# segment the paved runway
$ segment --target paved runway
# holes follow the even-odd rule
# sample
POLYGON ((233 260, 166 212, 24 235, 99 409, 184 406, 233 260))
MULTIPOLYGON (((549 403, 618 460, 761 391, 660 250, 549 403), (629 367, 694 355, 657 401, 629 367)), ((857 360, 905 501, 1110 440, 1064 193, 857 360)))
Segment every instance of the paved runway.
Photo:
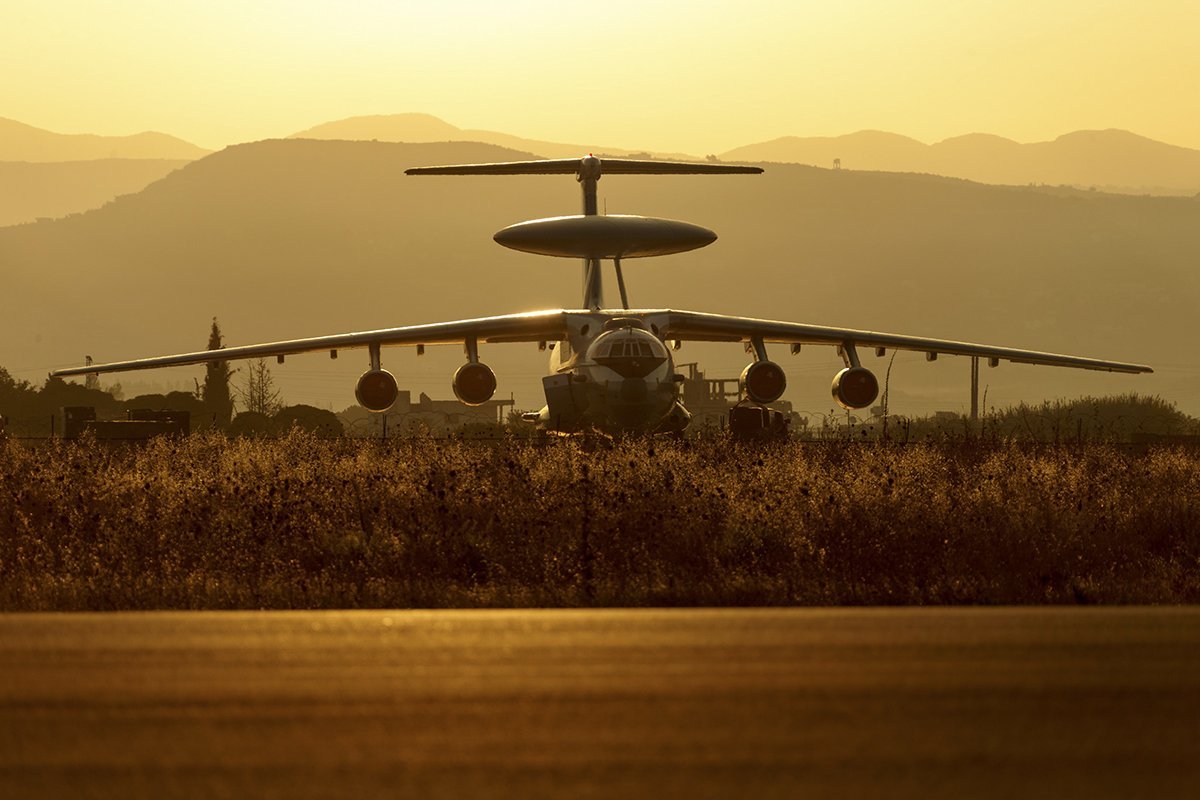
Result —
POLYGON ((621 797, 1196 797, 1200 790, 1200 609, 1023 609, 260 612, 0 616, 0 797, 621 797))

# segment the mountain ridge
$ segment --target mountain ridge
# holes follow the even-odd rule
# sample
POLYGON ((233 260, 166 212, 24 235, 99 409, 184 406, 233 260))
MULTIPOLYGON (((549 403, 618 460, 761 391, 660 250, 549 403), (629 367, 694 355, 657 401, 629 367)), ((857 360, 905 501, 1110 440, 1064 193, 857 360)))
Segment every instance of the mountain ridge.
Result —
POLYGON ((38 163, 72 161, 88 161, 108 158, 170 160, 192 160, 205 156, 211 152, 172 135, 155 132, 146 132, 125 136, 104 136, 93 134, 62 134, 35 127, 19 121, 0 117, 0 161, 21 161, 38 163))
MULTIPOLYGON (((1093 189, 1129 194, 1194 195, 1200 192, 1200 151, 1163 143, 1126 131, 1077 131, 1061 135, 1051 142, 1024 144, 989 133, 968 133, 928 145, 902 134, 870 129, 835 137, 784 137, 727 152, 724 159, 833 166, 836 158, 846 170, 929 173, 993 184, 1093 189)), ((0 227, 73 214, 96 208, 119 195, 138 191, 182 163, 212 154, 175 137, 151 132, 123 138, 54 133, 0 117, 0 176, 8 190, 0 201, 0 227)), ((577 157, 584 153, 628 157, 701 160, 695 155, 546 142, 493 131, 461 129, 431 114, 415 113, 355 116, 324 123, 290 135, 290 139, 435 142, 475 141, 525 152, 532 157, 577 157)))
POLYGON ((0 185, 6 188, 0 195, 0 227, 34 222, 41 219, 64 217, 98 208, 122 195, 139 192, 148 185, 190 162, 186 160, 152 159, 101 159, 82 161, 30 162, 20 161, 0 162, 0 185))
POLYGON ((526 151, 543 158, 562 158, 579 157, 591 153, 623 157, 639 155, 676 160, 700 160, 697 156, 678 153, 654 152, 606 146, 566 144, 530 139, 500 132, 476 129, 461 129, 435 116, 418 111, 396 114, 355 116, 324 123, 290 135, 285 138, 302 138, 324 140, 370 140, 413 143, 431 143, 445 141, 472 141, 526 151))
POLYGON ((720 155, 723 160, 805 164, 830 167, 837 163, 844 169, 897 172, 923 172, 1001 185, 1047 184, 1092 187, 1122 193, 1195 194, 1200 191, 1200 150, 1167 144, 1121 129, 1073 131, 1046 142, 1022 143, 992 134, 972 133, 927 144, 903 135, 868 130, 834 137, 807 137, 787 136, 734 149, 720 155))
MULTIPOLYGON (((836 158, 843 169, 897 172, 923 172, 1001 185, 1063 185, 1125 193, 1184 195, 1200 193, 1200 150, 1169 144, 1121 129, 1071 131, 1046 142, 1022 143, 987 132, 968 133, 927 144, 903 134, 869 129, 838 136, 811 137, 785 136, 735 148, 719 155, 722 160, 774 163, 794 163, 833 167, 836 158)), ((459 128, 433 115, 419 112, 396 114, 362 115, 321 123, 285 137, 356 141, 372 140, 413 142, 476 141, 552 158, 573 157, 586 153, 699 161, 698 156, 675 152, 656 152, 611 146, 568 144, 531 139, 497 131, 459 128)), ((0 160, 40 163, 110 159, 196 160, 212 152, 165 133, 147 132, 121 137, 54 133, 15 120, 0 118, 0 160)))

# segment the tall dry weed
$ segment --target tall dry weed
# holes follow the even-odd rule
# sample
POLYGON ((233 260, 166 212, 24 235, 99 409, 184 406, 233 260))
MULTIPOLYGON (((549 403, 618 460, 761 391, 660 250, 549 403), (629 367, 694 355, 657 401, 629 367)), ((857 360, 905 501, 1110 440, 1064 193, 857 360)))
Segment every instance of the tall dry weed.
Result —
POLYGON ((972 441, 910 446, 832 442, 749 445, 729 441, 479 442, 332 440, 296 433, 279 440, 227 439, 216 434, 157 440, 139 448, 98 442, 0 443, 0 607, 7 609, 265 608, 436 606, 1195 602, 1200 600, 1200 454, 1175 448, 1136 452, 1111 445, 1047 446, 972 441))

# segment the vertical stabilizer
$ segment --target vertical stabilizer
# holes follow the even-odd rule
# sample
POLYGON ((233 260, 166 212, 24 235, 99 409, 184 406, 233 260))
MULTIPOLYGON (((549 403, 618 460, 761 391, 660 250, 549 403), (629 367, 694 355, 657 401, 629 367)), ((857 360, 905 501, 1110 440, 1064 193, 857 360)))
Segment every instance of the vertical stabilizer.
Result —
MULTIPOLYGON (((601 173, 601 161, 590 154, 580 160, 577 179, 580 183, 582 192, 582 213, 586 216, 598 215, 597 186, 601 173)), ((583 289, 582 308, 596 310, 603 307, 603 289, 601 260, 586 257, 583 261, 583 289)))
MULTIPOLYGON (((418 167, 405 170, 408 175, 499 175, 526 174, 574 174, 581 185, 584 216, 598 215, 597 184, 603 171, 615 174, 756 174, 762 172, 762 168, 736 165, 625 159, 619 158, 602 160, 590 154, 580 159, 550 159, 530 161, 418 167)), ((603 285, 600 259, 585 258, 583 265, 583 308, 598 309, 603 307, 603 285)), ((626 293, 622 292, 622 301, 627 305, 626 293)))

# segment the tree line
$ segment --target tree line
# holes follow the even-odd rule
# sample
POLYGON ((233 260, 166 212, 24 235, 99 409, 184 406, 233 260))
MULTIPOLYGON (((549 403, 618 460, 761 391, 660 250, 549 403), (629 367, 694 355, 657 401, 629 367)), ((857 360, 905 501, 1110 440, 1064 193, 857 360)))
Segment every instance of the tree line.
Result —
MULTIPOLYGON (((102 389, 96 376, 88 376, 82 385, 51 376, 40 386, 15 378, 4 368, 0 366, 0 415, 7 433, 14 436, 41 437, 61 432, 63 422, 62 409, 66 407, 93 407, 99 419, 124 418, 129 412, 141 409, 184 411, 189 413, 192 431, 215 429, 233 434, 279 434, 297 426, 325 435, 342 435, 343 425, 334 412, 305 405, 286 405, 264 360, 260 359, 247 365, 241 381, 234 383, 235 370, 225 361, 207 362, 203 384, 196 380, 195 390, 139 395, 124 400, 119 383, 102 389)), ((223 347, 223 337, 217 318, 212 319, 207 349, 218 350, 223 347)))
MULTIPOLYGON (((196 380, 195 390, 140 395, 124 400, 119 383, 103 389, 96 375, 88 376, 83 385, 49 377, 40 387, 16 379, 0 366, 0 428, 15 436, 39 437, 61 432, 63 407, 94 407, 98 419, 121 418, 138 409, 188 411, 193 432, 214 429, 234 435, 280 435, 297 426, 330 437, 346 433, 342 420, 331 411, 307 405, 286 405, 264 359, 256 359, 237 371, 225 361, 207 362, 203 384, 196 380), (240 372, 243 378, 235 384, 234 375, 240 372)), ((1075 441, 1127 442, 1140 436, 1200 436, 1200 421, 1179 411, 1174 404, 1161 398, 1133 394, 1051 401, 988 410, 979 421, 939 417, 911 418, 899 416, 842 426, 835 424, 836 416, 826 417, 824 426, 795 432, 801 438, 834 439, 846 437, 911 441, 979 436, 987 438, 1054 442, 1075 441)), ((524 426, 510 419, 508 425, 474 423, 463 435, 529 435, 524 426)), ((217 319, 213 317, 206 349, 223 349, 223 336, 217 319)))

